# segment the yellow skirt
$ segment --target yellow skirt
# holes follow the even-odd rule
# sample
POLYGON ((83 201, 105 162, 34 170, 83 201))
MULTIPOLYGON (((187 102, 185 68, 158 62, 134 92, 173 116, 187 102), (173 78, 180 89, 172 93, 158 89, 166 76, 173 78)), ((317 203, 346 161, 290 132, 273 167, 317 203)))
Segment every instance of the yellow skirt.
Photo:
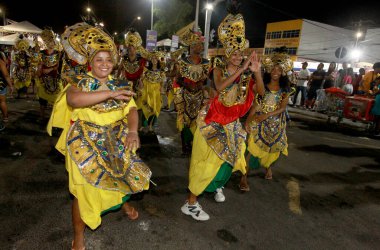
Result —
POLYGON ((265 168, 269 168, 279 157, 281 153, 287 156, 288 152, 287 147, 281 152, 276 152, 272 153, 262 150, 254 141, 254 137, 250 135, 249 134, 248 141, 248 150, 250 154, 258 158, 259 158, 260 166, 264 167, 265 168))
POLYGON ((22 81, 15 80, 14 83, 14 85, 17 90, 23 88, 23 87, 27 87, 27 88, 29 87, 31 83, 31 79, 27 79, 27 80, 22 82, 22 81))
POLYGON ((38 97, 48 101, 49 103, 54 104, 56 100, 63 88, 62 85, 62 81, 60 80, 58 80, 58 90, 54 93, 52 94, 47 92, 45 88, 42 83, 40 78, 36 78, 37 91, 37 95, 38 97))
MULTIPOLYGON (((68 132, 70 128, 70 120, 75 120, 80 119, 95 122, 100 125, 109 124, 115 121, 121 117, 127 116, 130 108, 135 107, 134 101, 132 99, 127 107, 122 110, 113 111, 102 115, 88 108, 77 109, 73 109, 67 105, 66 96, 66 91, 71 85, 67 85, 65 89, 60 94, 54 106, 48 126, 48 132, 51 136, 52 127, 56 127, 63 128, 63 131, 56 145, 56 149, 66 156, 66 170, 68 171, 69 187, 70 192, 78 199, 79 205, 80 215, 85 224, 92 229, 96 229, 101 223, 101 215, 104 211, 114 207, 123 203, 123 198, 127 195, 118 191, 113 191, 97 188, 88 183, 81 174, 76 163, 72 160, 68 151, 66 141, 68 132)), ((149 184, 148 182, 144 190, 149 189, 149 184)))
MULTIPOLYGON (((224 162, 213 150, 208 144, 200 132, 198 127, 195 132, 192 150, 192 154, 191 158, 189 174, 189 189, 193 194, 197 196, 201 194, 207 187, 211 182, 217 174, 221 166, 224 162)), ((240 153, 241 154, 239 158, 233 167, 233 172, 238 171, 244 174, 246 173, 246 163, 244 155, 246 148, 245 144, 244 144, 240 153)))
POLYGON ((141 99, 142 105, 141 107, 143 112, 146 119, 153 115, 159 116, 161 109, 162 105, 161 92, 160 94, 161 87, 160 83, 155 83, 144 80, 144 86, 141 99))

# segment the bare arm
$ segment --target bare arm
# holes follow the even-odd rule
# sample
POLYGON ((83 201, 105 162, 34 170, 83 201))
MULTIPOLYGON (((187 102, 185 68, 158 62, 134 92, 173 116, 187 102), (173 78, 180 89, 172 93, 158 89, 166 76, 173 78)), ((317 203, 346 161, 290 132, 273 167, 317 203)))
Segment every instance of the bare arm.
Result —
POLYGON ((6 63, 2 60, 0 58, 0 69, 4 78, 11 90, 11 93, 13 93, 13 84, 12 80, 9 75, 8 72, 7 68, 6 67, 6 63))
POLYGON ((125 145, 126 149, 133 152, 134 153, 140 146, 140 142, 137 130, 138 128, 138 116, 137 109, 133 107, 129 111, 128 116, 127 114, 128 124, 128 133, 126 138, 125 145))
POLYGON ((256 54, 257 53, 254 53, 252 59, 251 57, 251 62, 249 66, 249 68, 253 73, 254 71, 255 81, 256 79, 255 92, 256 92, 261 96, 263 96, 265 93, 265 89, 261 73, 261 64, 256 54))
POLYGON ((239 68, 235 71, 232 75, 225 79, 222 79, 222 72, 220 69, 216 68, 214 70, 213 74, 215 86, 217 91, 220 92, 231 85, 237 77, 238 77, 247 69, 251 62, 251 60, 254 54, 254 51, 247 59, 243 64, 243 67, 239 68))
POLYGON ((133 92, 126 90, 120 90, 114 91, 108 90, 102 91, 84 92, 76 87, 72 86, 67 90, 67 101, 68 105, 74 108, 81 108, 90 106, 98 104, 111 98, 113 99, 129 101, 133 95, 133 92))

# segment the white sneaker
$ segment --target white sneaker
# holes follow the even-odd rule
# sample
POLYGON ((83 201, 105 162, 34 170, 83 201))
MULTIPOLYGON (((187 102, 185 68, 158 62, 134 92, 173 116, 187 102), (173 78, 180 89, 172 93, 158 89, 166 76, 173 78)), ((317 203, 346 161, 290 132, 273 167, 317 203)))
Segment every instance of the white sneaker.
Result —
POLYGON ((223 187, 221 188, 217 188, 216 191, 214 198, 216 202, 224 202, 225 200, 226 199, 224 194, 223 193, 223 187))
POLYGON ((194 203, 196 204, 190 205, 187 200, 186 203, 181 207, 181 211, 185 214, 187 215, 191 215, 193 219, 201 221, 206 221, 210 218, 208 214, 202 210, 202 208, 198 202, 194 203))

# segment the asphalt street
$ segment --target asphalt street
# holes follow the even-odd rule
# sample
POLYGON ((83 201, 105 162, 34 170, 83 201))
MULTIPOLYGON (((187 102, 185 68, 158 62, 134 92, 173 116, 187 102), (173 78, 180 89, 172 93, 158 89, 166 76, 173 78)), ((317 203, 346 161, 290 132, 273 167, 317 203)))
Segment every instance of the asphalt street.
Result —
MULTIPOLYGON (((280 158, 273 170, 273 180, 265 180, 262 168, 249 173, 250 192, 241 193, 238 188, 240 173, 234 173, 224 190, 227 200, 223 203, 215 203, 213 194, 205 193, 199 200, 204 209, 212 218, 206 222, 198 222, 180 212, 180 208, 186 200, 187 192, 189 158, 181 156, 180 137, 175 126, 176 113, 162 112, 155 128, 156 134, 141 134, 142 146, 138 153, 150 167, 153 173, 152 180, 158 185, 140 195, 135 195, 130 203, 140 211, 139 221, 131 221, 120 211, 111 212, 102 217, 102 225, 96 230, 86 229, 86 249, 280 249, 380 249, 380 140, 368 136, 366 125, 344 120, 340 125, 326 122, 325 115, 289 108, 292 120, 288 128, 289 155, 280 158)), ((71 199, 68 189, 68 181, 63 158, 54 148, 59 132, 49 138, 43 125, 38 124, 38 102, 31 99, 9 99, 9 121, 5 130, 0 132, 0 231, 0 249, 70 249, 72 238, 71 213, 71 199)))

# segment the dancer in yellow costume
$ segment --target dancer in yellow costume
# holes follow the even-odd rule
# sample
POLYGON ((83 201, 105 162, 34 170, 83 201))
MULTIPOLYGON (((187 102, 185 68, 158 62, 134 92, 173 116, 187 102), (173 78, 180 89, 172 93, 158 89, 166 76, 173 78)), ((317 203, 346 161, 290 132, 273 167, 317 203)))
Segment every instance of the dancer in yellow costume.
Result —
POLYGON ((126 202, 130 195, 148 189, 151 173, 149 169, 134 152, 140 145, 137 129, 138 123, 137 110, 129 86, 112 79, 111 72, 117 60, 117 49, 111 37, 101 30, 84 23, 79 23, 73 26, 68 27, 62 36, 62 44, 69 58, 81 64, 89 63, 92 71, 84 75, 74 76, 67 80, 68 84, 56 101, 48 128, 50 135, 53 126, 63 128, 63 132, 56 146, 58 150, 66 156, 66 166, 69 176, 69 190, 75 196, 72 207, 72 221, 74 228, 74 237, 72 249, 84 249, 84 231, 86 225, 92 229, 96 229, 101 223, 101 214, 121 207, 130 219, 134 220, 138 218, 138 211, 126 202))
POLYGON ((27 94, 27 90, 31 83, 31 70, 30 66, 29 43, 26 39, 21 38, 16 42, 15 47, 16 51, 14 57, 15 66, 13 69, 13 76, 14 86, 17 91, 17 98, 21 98, 21 93, 27 94))
POLYGON ((253 86, 256 82, 257 88, 264 88, 261 76, 261 66, 254 51, 243 63, 243 54, 246 47, 244 19, 241 14, 229 14, 219 26, 218 31, 219 38, 225 49, 225 65, 220 65, 213 70, 213 78, 217 94, 199 113, 197 120, 197 127, 194 138, 189 174, 189 186, 190 194, 187 201, 181 208, 182 213, 192 216, 195 220, 205 221, 209 219, 209 215, 204 211, 197 200, 197 196, 205 192, 216 192, 214 197, 217 202, 225 202, 225 197, 221 189, 229 179, 233 171, 241 171, 244 175, 246 164, 244 154, 246 149, 245 144, 246 133, 238 119, 245 115, 249 110, 254 99, 253 86), (253 72, 255 80, 251 77, 253 72))
POLYGON ((152 132, 153 130, 153 126, 157 119, 160 113, 162 104, 161 94, 161 90, 164 83, 166 77, 163 69, 161 65, 160 58, 164 58, 164 53, 156 51, 157 52, 149 52, 149 61, 148 66, 145 70, 142 79, 143 87, 142 85, 141 108, 143 113, 141 130, 145 127, 149 127, 149 131, 152 132))
MULTIPOLYGON (((255 168, 262 165, 266 170, 265 179, 272 179, 272 172, 271 167, 281 154, 288 155, 288 148, 286 133, 286 118, 285 111, 291 91, 289 85, 288 73, 293 69, 293 62, 282 48, 270 56, 266 56, 261 60, 265 70, 263 79, 265 87, 264 91, 258 91, 258 96, 250 111, 249 115, 246 122, 246 128, 249 133, 248 140, 248 149, 249 153, 253 158, 248 155, 247 159, 249 159, 251 168, 255 168)), ((246 175, 241 178, 240 187, 243 191, 249 191, 246 175)))
POLYGON ((41 51, 41 63, 39 71, 39 77, 37 81, 37 94, 39 99, 41 119, 42 123, 45 116, 45 111, 47 107, 48 103, 54 104, 55 100, 57 99, 58 95, 62 89, 62 83, 59 72, 59 69, 61 57, 61 51, 59 51, 60 46, 56 40, 54 32, 51 29, 45 28, 41 34, 41 38, 43 39, 46 49, 41 51))

